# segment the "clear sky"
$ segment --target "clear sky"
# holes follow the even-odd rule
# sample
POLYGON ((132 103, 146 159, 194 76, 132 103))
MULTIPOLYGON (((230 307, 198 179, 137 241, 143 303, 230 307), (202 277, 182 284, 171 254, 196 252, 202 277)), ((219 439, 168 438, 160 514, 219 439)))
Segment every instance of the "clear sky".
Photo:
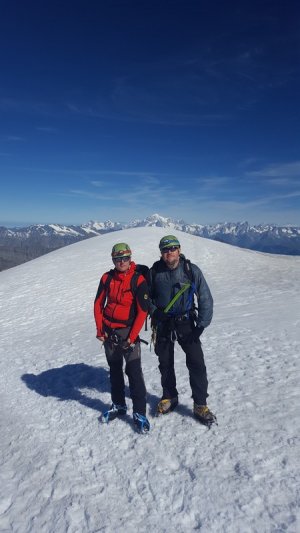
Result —
POLYGON ((300 5, 298 0, 238 0, 234 1, 170 0, 107 0, 81 1, 2 0, 1 5, 0 30, 0 171, 1 182, 0 223, 82 223, 92 219, 101 221, 109 219, 125 222, 155 213, 198 223, 247 220, 252 223, 268 222, 300 225, 300 5))

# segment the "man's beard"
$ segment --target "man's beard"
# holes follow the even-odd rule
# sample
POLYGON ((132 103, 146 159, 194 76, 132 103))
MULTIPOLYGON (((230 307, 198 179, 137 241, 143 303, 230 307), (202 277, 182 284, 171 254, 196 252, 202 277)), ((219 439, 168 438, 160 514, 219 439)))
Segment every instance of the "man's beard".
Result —
POLYGON ((168 268, 172 269, 176 268, 179 262, 179 259, 177 258, 176 258, 166 261, 166 263, 168 267, 168 268))

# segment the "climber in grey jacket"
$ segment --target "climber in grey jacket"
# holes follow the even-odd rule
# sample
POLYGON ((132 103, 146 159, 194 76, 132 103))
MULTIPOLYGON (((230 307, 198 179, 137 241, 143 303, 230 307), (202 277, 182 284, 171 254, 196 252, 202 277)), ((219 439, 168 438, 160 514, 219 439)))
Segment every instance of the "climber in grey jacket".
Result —
POLYGON ((160 260, 154 263, 150 270, 148 279, 150 300, 150 314, 152 318, 153 337, 155 350, 159 360, 159 366, 163 395, 157 407, 158 414, 166 414, 173 410, 178 404, 178 395, 174 365, 174 344, 177 340, 186 355, 186 364, 189 371, 190 382, 194 404, 194 416, 209 427, 217 419, 206 405, 208 383, 200 337, 206 327, 211 323, 213 312, 213 300, 207 283, 199 267, 188 260, 181 254, 180 243, 174 235, 167 235, 161 239, 159 246, 161 254, 160 260), (197 302, 197 309, 194 302, 195 297, 197 302))

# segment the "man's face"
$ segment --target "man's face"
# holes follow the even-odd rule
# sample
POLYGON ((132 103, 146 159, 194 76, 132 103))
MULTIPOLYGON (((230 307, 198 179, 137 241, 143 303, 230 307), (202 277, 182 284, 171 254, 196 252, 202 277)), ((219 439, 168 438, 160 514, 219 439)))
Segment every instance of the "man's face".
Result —
POLYGON ((121 272, 125 272, 129 269, 131 257, 129 256, 123 256, 125 257, 113 259, 113 262, 117 271, 121 272))
POLYGON ((167 248, 165 248, 161 249, 161 255, 163 260, 166 264, 168 268, 173 269, 174 269, 178 266, 180 257, 180 248, 175 246, 167 248))

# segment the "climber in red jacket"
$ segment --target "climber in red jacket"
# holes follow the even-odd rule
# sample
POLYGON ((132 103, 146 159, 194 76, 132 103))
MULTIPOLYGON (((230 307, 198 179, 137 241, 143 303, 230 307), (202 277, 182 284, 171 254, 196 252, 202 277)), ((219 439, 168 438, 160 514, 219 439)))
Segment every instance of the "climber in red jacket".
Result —
POLYGON ((102 275, 94 303, 94 313, 98 339, 104 343, 105 352, 110 371, 112 406, 102 417, 107 422, 127 413, 127 407, 125 401, 125 387, 123 369, 123 359, 125 359, 125 371, 128 377, 131 397, 133 404, 133 419, 141 432, 149 431, 150 425, 146 417, 146 390, 141 365, 141 351, 139 334, 148 313, 148 288, 145 279, 141 273, 137 272, 135 263, 131 259, 131 250, 127 243, 118 243, 113 246, 111 255, 115 268, 102 275))

